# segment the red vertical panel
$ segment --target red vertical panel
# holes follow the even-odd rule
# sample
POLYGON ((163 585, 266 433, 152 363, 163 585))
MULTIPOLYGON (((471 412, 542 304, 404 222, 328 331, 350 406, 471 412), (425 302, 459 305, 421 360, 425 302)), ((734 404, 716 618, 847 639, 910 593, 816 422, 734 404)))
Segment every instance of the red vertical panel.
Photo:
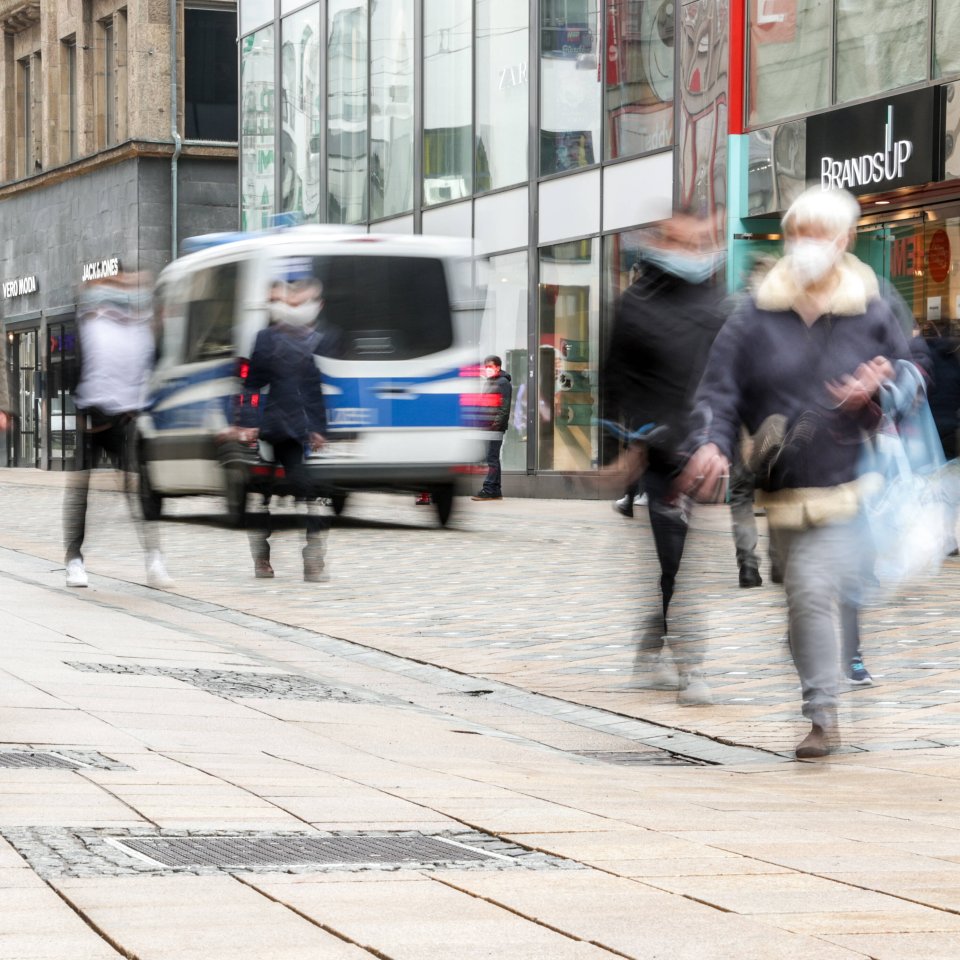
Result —
POLYGON ((729 40, 729 59, 728 82, 729 92, 728 133, 734 135, 743 133, 745 125, 744 92, 747 4, 751 0, 731 0, 730 5, 729 40))

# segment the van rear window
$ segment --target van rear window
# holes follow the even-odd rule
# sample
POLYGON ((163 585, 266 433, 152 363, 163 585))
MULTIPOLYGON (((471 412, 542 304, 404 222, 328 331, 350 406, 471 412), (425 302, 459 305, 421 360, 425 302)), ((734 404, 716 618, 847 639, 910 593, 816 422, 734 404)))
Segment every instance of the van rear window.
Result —
POLYGON ((342 359, 395 361, 413 359, 448 349, 453 344, 453 330, 444 268, 441 260, 419 257, 359 256, 340 255, 311 258, 313 272, 323 285, 324 309, 320 320, 338 330, 340 343, 339 353, 342 359))
POLYGON ((232 356, 234 352, 233 337, 233 328, 237 290, 238 264, 232 262, 197 271, 192 280, 187 310, 187 362, 203 361, 232 356))

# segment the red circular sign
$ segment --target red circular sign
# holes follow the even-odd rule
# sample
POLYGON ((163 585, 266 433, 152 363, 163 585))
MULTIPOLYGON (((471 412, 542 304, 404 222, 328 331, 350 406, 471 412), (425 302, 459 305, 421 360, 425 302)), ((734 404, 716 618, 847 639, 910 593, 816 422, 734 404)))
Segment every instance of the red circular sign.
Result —
POLYGON ((930 276, 935 282, 940 283, 944 282, 949 274, 951 266, 951 251, 949 237, 945 230, 939 228, 931 236, 927 250, 927 263, 930 276))

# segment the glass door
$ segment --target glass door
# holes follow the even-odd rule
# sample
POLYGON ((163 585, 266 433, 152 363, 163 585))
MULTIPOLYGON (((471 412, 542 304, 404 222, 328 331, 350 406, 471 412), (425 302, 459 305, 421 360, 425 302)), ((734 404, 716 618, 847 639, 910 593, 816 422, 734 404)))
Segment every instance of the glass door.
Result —
POLYGON ((866 224, 859 228, 854 254, 874 269, 880 282, 881 293, 887 300, 899 295, 905 305, 904 315, 912 313, 915 323, 920 323, 926 316, 925 287, 926 271, 924 234, 925 225, 923 215, 890 222, 866 224))
POLYGON ((14 395, 14 403, 17 414, 13 428, 8 434, 9 465, 19 467, 40 467, 40 433, 39 429, 41 397, 39 390, 40 378, 39 359, 39 329, 32 329, 10 333, 9 348, 10 380, 14 395))

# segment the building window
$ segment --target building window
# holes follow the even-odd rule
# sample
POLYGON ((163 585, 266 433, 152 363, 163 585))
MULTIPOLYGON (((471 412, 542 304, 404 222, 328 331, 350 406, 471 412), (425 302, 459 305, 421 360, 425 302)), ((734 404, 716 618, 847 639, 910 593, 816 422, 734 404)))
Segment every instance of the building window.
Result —
POLYGON ((235 11, 187 8, 184 12, 184 129, 186 139, 231 142, 236 142, 238 135, 236 29, 237 23, 235 11))
POLYGON ((674 0, 607 0, 603 70, 604 108, 606 118, 605 157, 609 159, 631 156, 671 146, 673 142, 673 104, 675 41, 674 0))
POLYGON ((367 218, 367 76, 368 71, 367 8, 366 0, 328 0, 328 34, 327 159, 328 181, 327 220, 332 223, 363 223, 367 218))
POLYGON ((18 138, 20 142, 20 149, 18 153, 18 172, 20 176, 29 176, 33 168, 33 116, 32 93, 32 68, 31 57, 27 57, 19 61, 18 77, 20 86, 17 99, 19 109, 18 138))
POLYGON ((473 190, 472 73, 473 28, 471 10, 473 0, 424 0, 423 83, 423 162, 424 168, 423 199, 424 206, 470 196, 473 190))
POLYGON ((929 0, 872 0, 868 3, 837 3, 837 102, 857 99, 927 79, 928 72, 929 0))
POLYGON ((476 77, 476 192, 494 189, 528 181, 529 104, 529 5, 515 0, 477 0, 476 77))
POLYGON ((308 223, 320 220, 320 133, 321 115, 320 92, 321 69, 320 10, 316 4, 282 20, 281 87, 281 130, 280 147, 281 181, 280 211, 299 213, 308 223))
POLYGON ((953 0, 936 0, 935 22, 936 26, 934 73, 935 78, 960 73, 960 51, 956 41, 960 31, 960 5, 953 0))
POLYGON ((546 175, 592 165, 600 161, 601 72, 599 66, 601 0, 541 0, 540 72, 541 150, 540 173, 546 175))
POLYGON ((414 8, 410 0, 379 0, 371 8, 370 205, 371 219, 378 219, 408 212, 413 208, 413 173, 414 131, 413 127, 414 47, 414 8))
POLYGON ((590 471, 598 463, 597 401, 600 297, 599 240, 595 238, 556 244, 540 249, 539 319, 537 371, 538 439, 538 468, 547 471, 590 471))
POLYGON ((828 106, 830 102, 830 41, 833 12, 831 0, 797 0, 792 6, 775 0, 751 0, 749 7, 749 64, 748 68, 749 102, 748 116, 750 125, 769 123, 788 116, 809 113, 828 106))
POLYGON ((502 461, 504 470, 524 472, 527 466, 528 410, 528 257, 526 250, 478 259, 479 287, 486 290, 485 310, 489 317, 487 328, 493 330, 493 340, 484 345, 484 352, 500 356, 503 361, 503 368, 511 377, 513 388, 513 400, 503 446, 502 461))
POLYGON ((240 88, 241 106, 240 129, 241 177, 241 229, 255 230, 268 226, 275 209, 275 51, 274 28, 272 24, 241 40, 240 88))
POLYGON ((108 147, 117 141, 116 117, 116 54, 114 42, 114 26, 112 17, 100 22, 101 69, 100 74, 100 100, 101 144, 108 147))
POLYGON ((78 97, 78 74, 76 37, 64 41, 62 49, 64 69, 63 78, 63 111, 62 118, 67 160, 75 160, 79 154, 78 131, 77 127, 78 121, 77 105, 78 97))

